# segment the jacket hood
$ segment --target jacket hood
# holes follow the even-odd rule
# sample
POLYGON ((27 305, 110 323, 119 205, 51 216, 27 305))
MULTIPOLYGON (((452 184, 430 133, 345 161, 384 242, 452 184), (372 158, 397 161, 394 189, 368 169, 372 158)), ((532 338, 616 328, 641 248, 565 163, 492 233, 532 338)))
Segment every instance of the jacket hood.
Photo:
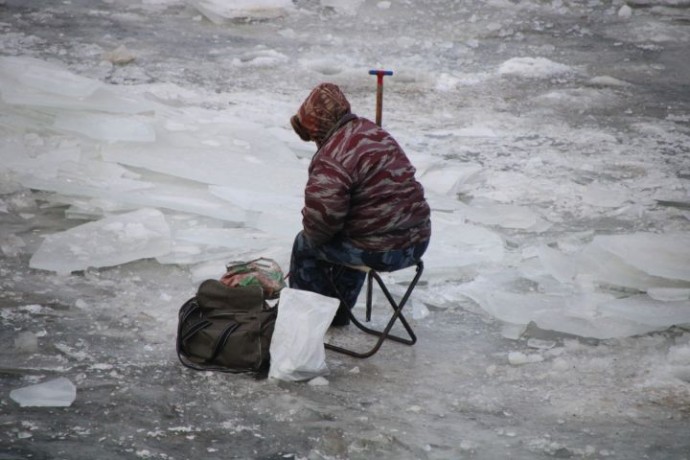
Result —
POLYGON ((305 141, 314 140, 319 147, 332 129, 342 117, 350 113, 350 104, 338 86, 331 83, 322 83, 314 88, 298 110, 296 115, 291 118, 291 124, 298 135, 305 141))

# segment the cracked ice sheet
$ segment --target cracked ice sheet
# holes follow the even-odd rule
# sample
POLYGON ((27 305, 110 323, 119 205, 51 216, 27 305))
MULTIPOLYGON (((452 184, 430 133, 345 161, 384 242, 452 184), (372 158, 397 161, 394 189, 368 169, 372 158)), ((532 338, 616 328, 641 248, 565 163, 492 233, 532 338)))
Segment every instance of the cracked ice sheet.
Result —
POLYGON ((221 24, 229 20, 240 18, 264 19, 280 17, 294 8, 291 0, 234 0, 230 2, 219 0, 185 0, 189 5, 195 8, 215 24, 221 24))
POLYGON ((651 275, 666 278, 672 280, 690 281, 690 235, 684 233, 672 234, 635 233, 626 235, 602 235, 595 237, 593 244, 617 256, 630 265, 651 275))
POLYGON ((504 243, 500 235, 490 230, 477 226, 458 222, 457 216, 450 213, 443 213, 439 212, 432 216, 434 236, 424 257, 425 263, 427 267, 426 276, 437 277, 455 275, 461 270, 488 264, 500 263, 504 257, 504 243))
POLYGON ((63 64, 45 61, 28 57, 1 57, 0 62, 0 94, 5 102, 14 109, 23 106, 51 111, 62 110, 80 110, 129 114, 153 112, 160 107, 153 102, 141 97, 132 97, 128 90, 112 85, 106 85, 99 81, 77 75, 69 71, 63 64))
POLYGON ((542 266, 550 276, 565 284, 577 284, 578 280, 587 278, 598 285, 637 290, 643 292, 653 288, 673 288, 680 289, 690 287, 690 238, 684 234, 669 234, 636 233, 625 235, 596 235, 592 242, 578 250, 568 254, 546 246, 537 249, 536 253, 542 266))
POLYGON ((60 274, 68 274, 73 271, 84 270, 90 267, 105 267, 118 265, 141 259, 165 255, 170 251, 171 245, 170 229, 163 214, 158 210, 145 208, 126 214, 108 217, 101 220, 84 224, 63 232, 47 236, 31 259, 29 265, 33 268, 55 271, 60 274))
POLYGON ((460 286, 457 291, 476 302, 487 312, 500 320, 513 325, 527 326, 532 321, 541 329, 600 339, 624 337, 666 329, 669 324, 690 324, 690 302, 660 302, 645 296, 617 299, 611 294, 583 289, 560 295, 535 292, 516 292, 515 285, 520 283, 521 279, 517 274, 508 275, 504 273, 496 275, 481 275, 471 282, 460 286))
POLYGON ((123 116, 117 116, 109 114, 96 114, 92 113, 72 114, 61 113, 55 118, 54 128, 62 131, 77 133, 95 140, 110 142, 122 141, 135 142, 155 142, 156 134, 152 125, 145 120, 137 119, 131 115, 123 116))
POLYGON ((458 291, 478 303, 485 311, 507 323, 522 325, 534 322, 541 328, 587 337, 602 338, 622 337, 665 329, 670 325, 690 324, 690 301, 687 296, 690 283, 686 280, 690 257, 686 235, 636 233, 627 235, 596 236, 592 242, 573 254, 564 254, 557 250, 544 246, 536 249, 539 266, 535 267, 531 259, 524 261, 518 272, 479 276, 472 282, 460 287, 458 291), (633 295, 623 292, 621 288, 634 291, 633 295), (537 283, 537 287, 529 286, 529 281, 537 283), (649 291, 649 296, 635 293, 649 291), (618 290, 606 292, 610 286, 618 290))
POLYGON ((41 179, 35 178, 22 178, 22 183, 26 186, 40 190, 52 191, 65 194, 59 201, 66 203, 75 203, 84 206, 83 200, 75 199, 69 195, 95 198, 91 208, 92 213, 98 214, 99 204, 101 200, 118 203, 120 208, 153 207, 211 217, 235 224, 243 222, 247 219, 247 211, 236 207, 226 201, 212 195, 205 186, 198 184, 157 183, 122 179, 114 183, 106 184, 100 188, 82 184, 63 179, 41 179))
POLYGON ((266 132, 265 126, 244 121, 232 116, 201 123, 190 118, 204 116, 196 111, 190 111, 181 116, 180 122, 190 121, 184 131, 175 131, 175 127, 160 121, 165 126, 157 131, 158 142, 145 146, 122 144, 104 147, 102 155, 105 161, 149 170, 155 172, 207 184, 225 186, 229 184, 244 189, 270 190, 277 193, 293 194, 302 190, 306 178, 305 167, 285 144, 266 132), (195 167, 189 166, 192 161, 195 167))
MULTIPOLYGON (((294 234, 287 239, 282 239, 252 228, 221 228, 205 227, 201 224, 189 227, 173 230, 173 244, 170 253, 156 258, 157 261, 163 264, 179 264, 198 265, 194 270, 208 262, 213 268, 214 277, 223 272, 223 266, 228 262, 233 260, 252 259, 280 247, 289 248, 294 234)), ((174 222, 174 215, 170 219, 174 222)))

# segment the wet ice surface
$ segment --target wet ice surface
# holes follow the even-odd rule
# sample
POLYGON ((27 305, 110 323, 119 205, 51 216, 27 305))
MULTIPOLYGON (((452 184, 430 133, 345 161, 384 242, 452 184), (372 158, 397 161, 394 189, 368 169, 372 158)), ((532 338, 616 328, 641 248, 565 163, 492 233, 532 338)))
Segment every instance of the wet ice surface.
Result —
MULTIPOLYGON (((6 2, 1 6, 0 199, 0 331, 0 452, 4 458, 685 458, 689 457, 690 369, 688 223, 690 169, 687 2, 481 2, 270 1, 236 2, 233 12, 217 1, 6 2), (425 261, 427 269, 409 310, 420 341, 413 347, 385 344, 377 355, 362 362, 327 352, 330 375, 309 385, 189 371, 177 363, 173 348, 177 310, 204 278, 217 276, 225 261, 259 254, 277 258, 285 268, 292 237, 299 225, 300 194, 311 149, 290 132, 287 121, 313 84, 327 79, 343 86, 358 114, 373 117, 373 83, 369 67, 393 68, 395 75, 385 81, 384 122, 414 160, 434 209, 434 240, 425 261), (77 399, 67 408, 20 408, 9 392, 60 377, 77 385, 77 399), (237 18, 239 8, 265 6, 256 22, 237 18)), ((333 333, 348 344, 362 346, 360 335, 350 330, 333 333)))

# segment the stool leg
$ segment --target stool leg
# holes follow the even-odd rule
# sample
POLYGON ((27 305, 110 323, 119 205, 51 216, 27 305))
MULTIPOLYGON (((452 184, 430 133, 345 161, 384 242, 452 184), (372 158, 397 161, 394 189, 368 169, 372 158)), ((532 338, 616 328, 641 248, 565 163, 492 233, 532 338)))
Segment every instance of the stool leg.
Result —
MULTIPOLYGON (((412 345, 416 342, 416 337, 405 317, 401 313, 403 308, 408 300, 421 274, 417 273, 414 280, 410 284, 403 297, 399 303, 396 303, 389 291, 377 273, 374 276, 378 284, 395 312, 387 328, 388 332, 397 318, 399 318, 410 337, 410 340, 401 338, 393 335, 389 335, 388 338, 405 344, 412 345)), ((383 334, 387 334, 386 329, 383 334)))
POLYGON ((374 271, 369 271, 367 274, 367 283, 366 306, 366 320, 367 322, 371 321, 372 304, 373 292, 372 279, 374 271))

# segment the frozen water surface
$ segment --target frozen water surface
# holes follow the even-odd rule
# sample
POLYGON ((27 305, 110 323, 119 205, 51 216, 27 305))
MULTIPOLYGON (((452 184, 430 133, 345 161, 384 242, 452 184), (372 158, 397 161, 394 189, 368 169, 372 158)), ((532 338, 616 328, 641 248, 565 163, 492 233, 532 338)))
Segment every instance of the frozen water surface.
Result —
MULTIPOLYGON (((504 1, 184 0, 33 1, 0 1, 0 443, 0 459, 71 459, 297 458, 301 459, 612 458, 688 459, 690 408, 690 86, 690 3, 683 0, 504 1), (286 270, 293 235, 299 228, 302 189, 313 148, 292 134, 288 120, 314 84, 327 80, 343 86, 357 114, 374 117, 374 82, 369 68, 390 68, 396 73, 385 81, 383 121, 414 161, 433 208, 434 233, 423 278, 411 301, 409 317, 420 339, 414 347, 385 343, 379 353, 363 362, 327 352, 328 376, 307 384, 189 371, 178 363, 173 349, 178 309, 203 279, 220 275, 227 261, 260 256, 274 257, 286 270), (77 387, 70 407, 21 407, 9 393, 62 377, 77 387)), ((329 338, 362 347, 364 338, 351 328, 328 332, 329 338)), ((386 276, 398 296, 409 271, 386 276)))

